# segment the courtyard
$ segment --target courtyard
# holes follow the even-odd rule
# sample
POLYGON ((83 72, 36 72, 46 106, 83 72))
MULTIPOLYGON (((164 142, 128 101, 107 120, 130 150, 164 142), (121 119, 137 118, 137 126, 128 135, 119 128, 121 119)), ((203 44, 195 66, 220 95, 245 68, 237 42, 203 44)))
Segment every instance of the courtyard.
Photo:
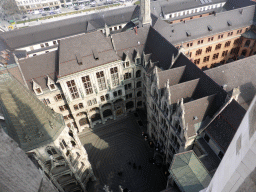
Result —
POLYGON ((91 192, 104 191, 103 189, 105 185, 109 186, 110 191, 117 192, 119 191, 119 184, 125 189, 126 188, 133 192, 158 192, 165 189, 166 185, 166 179, 161 169, 149 162, 149 158, 153 157, 154 153, 154 149, 150 148, 148 144, 144 139, 141 134, 145 129, 145 127, 141 127, 138 123, 139 117, 135 117, 133 113, 114 121, 110 120, 104 125, 99 125, 93 129, 87 129, 80 133, 79 137, 87 152, 95 174, 98 181, 90 182, 88 191, 91 192))

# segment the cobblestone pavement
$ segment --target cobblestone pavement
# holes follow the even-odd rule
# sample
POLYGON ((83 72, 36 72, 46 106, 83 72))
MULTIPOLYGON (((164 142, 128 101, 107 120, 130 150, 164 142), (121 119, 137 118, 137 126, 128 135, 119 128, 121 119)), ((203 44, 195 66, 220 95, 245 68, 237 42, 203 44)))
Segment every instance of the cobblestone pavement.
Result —
POLYGON ((110 120, 104 125, 100 125, 92 130, 84 130, 79 136, 81 141, 88 153, 89 159, 92 165, 97 181, 94 182, 89 189, 89 192, 103 191, 104 185, 108 185, 113 192, 119 192, 118 187, 120 184, 123 188, 127 188, 133 192, 158 192, 162 190, 166 187, 166 181, 162 172, 161 169, 149 163, 149 158, 153 156, 153 149, 149 148, 148 143, 143 138, 141 134, 141 129, 137 122, 138 118, 136 119, 132 114, 130 114, 116 121, 110 120), (136 163, 136 169, 133 168, 133 163, 136 163), (142 167, 140 171, 138 168, 139 164, 142 167), (121 170, 122 176, 117 175, 121 170), (130 161, 132 165, 128 165, 130 161))

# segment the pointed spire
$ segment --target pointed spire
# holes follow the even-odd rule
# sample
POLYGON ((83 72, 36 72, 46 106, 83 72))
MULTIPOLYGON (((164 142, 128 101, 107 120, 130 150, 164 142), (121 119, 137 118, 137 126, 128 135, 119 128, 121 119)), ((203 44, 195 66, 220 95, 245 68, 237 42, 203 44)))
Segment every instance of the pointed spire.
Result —
POLYGON ((106 23, 105 24, 105 32, 107 38, 110 34, 110 30, 106 23))
POLYGON ((151 26, 151 19, 150 0, 141 0, 140 3, 140 20, 142 23, 142 25, 145 25, 150 24, 151 26))
MULTIPOLYGON (((0 77, 0 89, 1 93, 0 104, 3 111, 4 116, 6 120, 7 128, 7 132, 19 145, 24 151, 29 151, 33 149, 49 143, 55 140, 59 135, 65 127, 65 124, 62 116, 54 112, 48 107, 45 105, 33 94, 19 82, 9 74, 2 74, 0 77)), ((37 87, 35 80, 33 86, 37 87)))

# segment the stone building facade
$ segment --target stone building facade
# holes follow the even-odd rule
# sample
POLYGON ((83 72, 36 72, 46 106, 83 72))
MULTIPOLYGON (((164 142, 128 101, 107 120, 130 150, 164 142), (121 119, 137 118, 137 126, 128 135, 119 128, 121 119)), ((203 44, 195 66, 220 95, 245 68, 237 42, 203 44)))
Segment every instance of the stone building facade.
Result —
POLYGON ((89 179, 94 180, 95 178, 91 166, 89 162, 87 153, 81 143, 77 135, 77 130, 73 128, 73 126, 67 128, 61 115, 54 112, 40 101, 11 75, 9 73, 1 74, 1 108, 3 109, 6 125, 6 132, 15 140, 37 167, 41 169, 48 177, 59 191, 86 191, 86 185, 89 179))
POLYGON ((48 10, 58 8, 62 5, 61 4, 59 0, 15 0, 18 7, 20 11, 26 12, 40 10, 48 10))

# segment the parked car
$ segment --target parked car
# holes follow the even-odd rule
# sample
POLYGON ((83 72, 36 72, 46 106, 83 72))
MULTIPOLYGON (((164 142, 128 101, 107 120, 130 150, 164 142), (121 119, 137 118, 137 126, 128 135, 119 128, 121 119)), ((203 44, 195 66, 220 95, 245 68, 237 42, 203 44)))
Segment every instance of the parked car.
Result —
POLYGON ((79 7, 74 7, 75 10, 79 10, 79 7))
POLYGON ((25 15, 22 16, 23 20, 24 19, 28 17, 25 15))
POLYGON ((53 11, 52 11, 48 14, 52 15, 57 14, 53 11))
POLYGON ((42 13, 42 16, 46 16, 47 14, 46 13, 42 13))

